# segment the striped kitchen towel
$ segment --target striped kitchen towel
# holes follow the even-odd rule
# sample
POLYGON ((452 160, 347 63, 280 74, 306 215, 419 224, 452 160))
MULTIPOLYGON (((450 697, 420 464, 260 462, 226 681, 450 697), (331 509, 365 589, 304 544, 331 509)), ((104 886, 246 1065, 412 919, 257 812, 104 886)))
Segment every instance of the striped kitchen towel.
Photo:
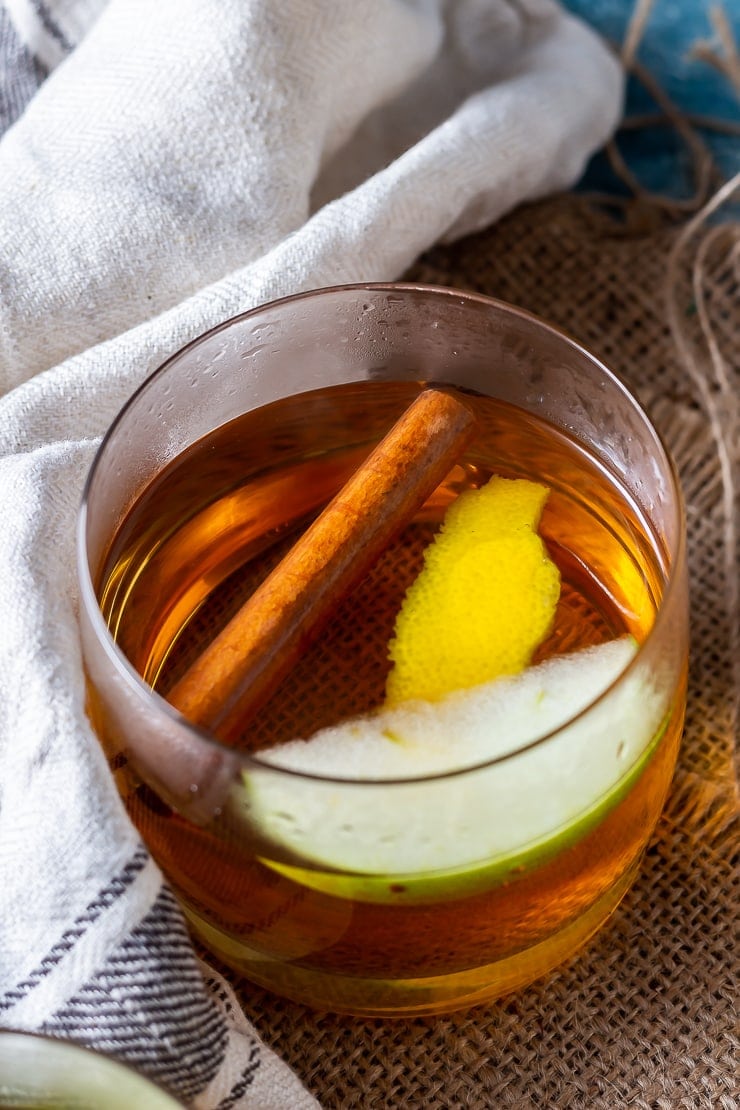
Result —
POLYGON ((0 0, 0 304, 0 1001, 0 1025, 48 1031, 111 1052, 164 1084, 187 1104, 203 1109, 308 1107, 317 1103, 247 1023, 226 983, 197 960, 172 894, 128 821, 84 712, 73 538, 81 487, 101 435, 129 394, 166 356, 204 330, 266 299, 325 284, 394 279, 430 244, 481 228, 516 204, 570 186, 618 120, 622 85, 619 68, 594 34, 550 0, 373 0, 372 4, 293 0, 0 0))

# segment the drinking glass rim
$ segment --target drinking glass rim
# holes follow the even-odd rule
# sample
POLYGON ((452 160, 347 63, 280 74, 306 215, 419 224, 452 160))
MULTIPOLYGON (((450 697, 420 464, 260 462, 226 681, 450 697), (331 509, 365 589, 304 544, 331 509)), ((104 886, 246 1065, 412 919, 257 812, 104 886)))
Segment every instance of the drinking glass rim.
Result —
MULTIPOLYGON (((133 1080, 140 1082, 171 1102, 173 1109, 184 1106, 175 1095, 158 1081, 138 1070, 129 1063, 98 1048, 56 1034, 3 1026, 0 1030, 0 1047, 6 1037, 53 1046, 54 1051, 59 1049, 63 1052, 68 1052, 77 1059, 94 1061, 101 1066, 114 1068, 123 1072, 133 1080)), ((3 1078, 0 1074, 0 1084, 3 1078)))
POLYGON ((267 301, 235 315, 206 330, 172 353, 143 380, 115 415, 98 446, 86 477, 77 518, 76 539, 77 565, 80 598, 98 640, 118 674, 137 697, 149 702, 151 712, 163 714, 176 726, 187 731, 197 742, 239 761, 242 770, 263 771, 300 780, 347 785, 357 788, 418 784, 472 774, 516 758, 557 738, 596 708, 637 669, 646 650, 666 620, 686 554, 686 515, 681 483, 673 457, 642 404, 622 380, 620 376, 564 330, 521 307, 488 295, 441 285, 407 282, 363 282, 325 286, 267 301), (672 506, 677 537, 674 556, 668 568, 665 586, 653 623, 631 660, 610 684, 578 712, 549 731, 506 753, 471 765, 416 776, 360 779, 317 773, 280 766, 221 742, 214 734, 184 716, 142 678, 116 643, 103 617, 93 585, 86 545, 88 503, 98 466, 116 429, 150 386, 189 351, 240 322, 265 311, 306 300, 316 300, 327 294, 359 291, 419 293, 481 304, 528 322, 578 352, 610 380, 636 410, 662 453, 674 494, 672 506))

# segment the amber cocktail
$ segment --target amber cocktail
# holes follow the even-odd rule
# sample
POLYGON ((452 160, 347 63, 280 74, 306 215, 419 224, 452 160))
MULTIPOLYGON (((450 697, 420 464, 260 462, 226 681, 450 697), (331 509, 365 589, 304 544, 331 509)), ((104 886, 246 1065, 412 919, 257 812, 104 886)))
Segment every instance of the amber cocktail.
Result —
MULTIPOLYGON (((315 1006, 364 1014, 431 1013, 465 1006, 518 988, 570 956, 607 918, 630 884, 667 794, 682 724, 687 650, 684 524, 674 469, 646 416, 617 379, 578 345, 523 311, 480 297, 432 288, 364 286, 320 291, 259 308, 209 333, 164 364, 123 410, 100 450, 89 480, 80 527, 82 618, 90 713, 132 819, 172 884, 196 933, 223 959, 260 984, 315 1006), (168 702, 224 629, 401 416, 429 385, 459 397, 474 415, 475 428, 449 470, 307 640, 271 695, 223 730, 188 720, 168 702), (559 584, 551 615, 522 667, 454 690, 389 697, 399 614, 437 535, 463 494, 496 484, 544 488, 536 539, 559 584)), ((450 630, 421 635, 419 674, 453 671, 442 648, 477 635, 487 657, 491 623, 516 636, 527 620, 502 591, 491 604, 488 583, 517 578, 521 558, 475 536, 465 550, 460 609, 451 608, 450 630)))

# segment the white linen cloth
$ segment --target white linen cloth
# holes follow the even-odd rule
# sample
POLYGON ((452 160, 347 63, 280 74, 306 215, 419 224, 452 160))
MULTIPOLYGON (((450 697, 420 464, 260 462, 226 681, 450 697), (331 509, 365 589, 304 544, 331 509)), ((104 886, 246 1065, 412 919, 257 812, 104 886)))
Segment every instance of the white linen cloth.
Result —
POLYGON ((427 245, 481 228, 518 203, 569 187, 618 120, 623 80, 614 58, 589 30, 547 0, 155 0, 0 0, 0 121, 11 124, 0 141, 0 395, 0 759, 0 1025, 50 1031, 110 1051, 152 1075, 196 1108, 307 1107, 316 1103, 247 1024, 224 983, 197 962, 171 894, 126 817, 84 711, 84 688, 77 630, 73 530, 82 484, 100 436, 128 395, 163 359, 204 329, 271 297, 334 283, 396 279, 427 245))

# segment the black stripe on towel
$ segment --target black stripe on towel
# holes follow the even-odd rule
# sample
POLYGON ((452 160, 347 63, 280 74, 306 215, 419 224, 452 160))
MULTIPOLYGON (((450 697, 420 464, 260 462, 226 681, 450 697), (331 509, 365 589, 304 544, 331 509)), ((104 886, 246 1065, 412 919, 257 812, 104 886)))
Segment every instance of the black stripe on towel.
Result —
POLYGON ((70 951, 87 930, 106 909, 120 897, 145 866, 149 857, 145 846, 139 846, 134 855, 122 869, 88 906, 72 925, 53 946, 37 967, 27 978, 5 993, 0 999, 0 1012, 8 1010, 29 994, 70 951))
POLYGON ((0 135, 22 114, 24 109, 46 77, 48 72, 26 47, 20 39, 4 7, 0 3, 0 135))
POLYGON ((232 1088, 228 1095, 217 1104, 215 1110, 231 1110, 241 1098, 254 1080, 255 1074, 261 1063, 261 1057, 258 1043, 254 1040, 250 1047, 249 1062, 243 1070, 240 1078, 232 1088))
POLYGON ((54 39, 65 52, 69 53, 73 50, 74 46, 66 36, 56 21, 51 14, 43 0, 30 0, 32 6, 40 22, 49 36, 54 39))
POLYGON ((223 1062, 228 1042, 228 1031, 225 1017, 206 988, 180 910, 170 890, 164 887, 146 917, 106 960, 103 968, 54 1015, 43 1031, 63 1036, 116 1056, 165 1086, 184 1101, 190 1100, 212 1080, 223 1062))

